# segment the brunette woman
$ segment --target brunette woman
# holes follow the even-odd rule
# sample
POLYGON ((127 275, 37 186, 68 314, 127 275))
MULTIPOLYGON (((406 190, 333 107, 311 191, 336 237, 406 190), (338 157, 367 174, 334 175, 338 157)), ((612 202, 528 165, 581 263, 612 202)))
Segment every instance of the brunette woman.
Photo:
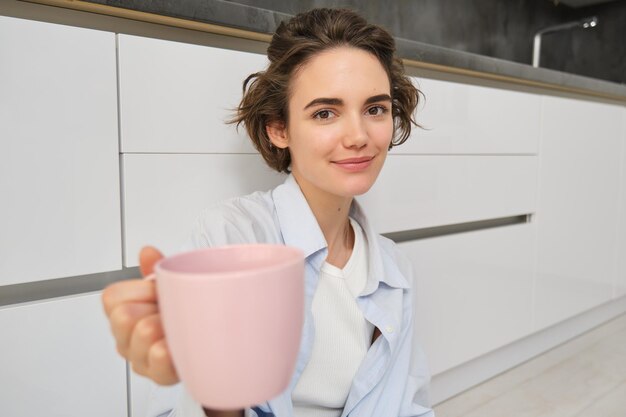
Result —
MULTIPOLYGON (((434 416, 426 406, 428 375, 420 347, 412 345, 412 275, 410 262, 397 250, 393 242, 376 234, 355 197, 370 190, 385 162, 388 150, 404 142, 410 135, 419 92, 404 73, 401 61, 395 56, 394 40, 386 30, 368 23, 353 11, 338 9, 317 9, 297 15, 277 28, 267 51, 270 63, 267 70, 250 75, 244 82, 244 94, 233 122, 244 125, 254 145, 269 166, 288 175, 284 183, 271 191, 259 192, 220 203, 205 210, 195 226, 188 248, 245 243, 279 243, 302 248, 306 257, 306 314, 298 361, 290 386, 280 396, 250 409, 225 412, 203 409, 180 386, 181 397, 171 403, 172 416, 210 415, 298 417, 319 416, 389 417, 394 416, 434 416)), ((105 290, 103 298, 120 354, 130 361, 134 370, 162 385, 178 383, 163 335, 153 282, 135 280, 114 284, 105 290)), ((148 273, 161 255, 153 248, 145 248, 141 254, 142 273, 148 273)))

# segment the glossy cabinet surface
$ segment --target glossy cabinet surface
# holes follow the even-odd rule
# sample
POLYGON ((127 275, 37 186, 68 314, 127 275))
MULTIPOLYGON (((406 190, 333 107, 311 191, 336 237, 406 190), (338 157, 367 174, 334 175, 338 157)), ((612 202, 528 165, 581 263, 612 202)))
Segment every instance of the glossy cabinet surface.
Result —
MULTIPOLYGON (((536 179, 535 175, 536 161, 534 157, 447 157, 395 156, 389 158, 383 174, 372 191, 359 198, 380 233, 413 229, 534 212, 536 179)), ((137 252, 142 245, 149 244, 163 248, 166 252, 175 251, 186 239, 195 219, 202 209, 223 199, 247 194, 256 190, 266 190, 283 181, 284 177, 267 168, 259 155, 135 155, 124 155, 124 181, 126 266, 136 265, 137 252)))
POLYGON ((400 231, 531 213, 536 209, 537 158, 533 156, 514 156, 412 155, 401 155, 391 154, 376 183, 369 192, 359 198, 377 229, 382 233, 400 231))
POLYGON ((414 297, 415 341, 424 348, 431 371, 435 375, 529 334, 531 329, 532 292, 535 244, 534 239, 535 225, 531 223, 521 224, 400 243, 399 247, 412 261, 415 277, 413 292, 414 297))
POLYGON ((121 267, 120 197, 118 155, 115 35, 111 33, 0 16, 0 143, 2 147, 0 154, 0 217, 3 221, 0 237, 0 285, 11 284, 114 270, 121 267))
POLYGON ((126 416, 127 407, 126 386, 126 368, 124 360, 118 355, 100 301, 100 292, 0 308, 0 328, 2 332, 2 354, 0 358, 0 415, 15 417, 51 416, 78 417, 90 416, 99 417, 126 416))
POLYGON ((621 182, 619 187, 620 203, 619 210, 620 216, 617 229, 617 246, 615 258, 615 271, 614 294, 615 298, 626 295, 626 108, 622 108, 622 150, 621 171, 620 178, 621 182))
POLYGON ((230 155, 208 154, 151 155, 146 154, 124 155, 123 163, 124 181, 124 204, 126 266, 137 265, 137 254, 143 245, 149 244, 157 247, 167 254, 178 251, 187 241, 195 222, 201 211, 209 206, 225 199, 245 195, 258 190, 268 190, 284 181, 284 176, 270 170, 258 154, 238 154, 230 155))
MULTIPOLYGON (((243 79, 266 66, 264 55, 1 17, 0 42, 0 139, 6 152, 0 153, 0 215, 5 221, 0 237, 0 286, 137 266, 137 255, 142 245, 155 245, 167 255, 181 250, 202 210, 225 199, 275 187, 286 177, 269 169, 251 145, 245 130, 224 124, 240 100, 243 79)), ((626 293, 626 108, 618 106, 424 78, 413 78, 425 96, 416 117, 424 129, 415 128, 408 142, 393 149, 375 186, 359 198, 375 228, 382 233, 406 231, 512 216, 531 214, 531 222, 399 243, 415 266, 415 340, 425 348, 433 374, 439 374, 626 293)), ((7 342, 0 366, 0 414, 13 416, 48 415, 126 415, 126 367, 116 353, 97 293, 0 309, 0 324, 7 342)), ((131 415, 160 410, 160 401, 171 395, 130 371, 131 415)))
POLYGON ((396 149, 397 153, 487 155, 510 154, 537 154, 540 128, 541 96, 534 94, 488 87, 422 78, 413 78, 414 84, 423 92, 416 116, 416 120, 423 128, 414 128, 408 141, 396 149))
POLYGON ((623 137, 623 107, 556 97, 544 97, 543 122, 540 155, 540 180, 537 215, 538 233, 538 256, 535 312, 536 316, 535 327, 541 329, 612 299, 618 239, 617 231, 620 217, 620 190, 622 185, 623 137))
POLYGON ((249 153, 254 151, 243 127, 237 132, 233 127, 225 123, 232 115, 241 98, 243 81, 250 74, 264 69, 267 58, 263 55, 120 34, 119 39, 120 99, 120 128, 122 152, 192 152, 249 153))

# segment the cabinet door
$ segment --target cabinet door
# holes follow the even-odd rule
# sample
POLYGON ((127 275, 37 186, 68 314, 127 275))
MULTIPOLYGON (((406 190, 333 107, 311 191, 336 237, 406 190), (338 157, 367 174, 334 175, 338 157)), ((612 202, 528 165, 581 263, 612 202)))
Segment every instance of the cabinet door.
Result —
POLYGON ((115 51, 115 34, 98 31, 0 16, 0 184, 2 228, 0 232, 0 285, 10 284, 113 270, 121 268, 121 242, 115 51))
POLYGON ((242 84, 248 75, 264 69, 267 58, 263 55, 119 34, 120 103, 122 152, 158 152, 189 153, 204 152, 249 153, 254 151, 243 127, 238 133, 233 126, 226 125, 225 121, 231 117, 242 96, 242 84))
POLYGON ((619 189, 619 193, 621 198, 620 203, 619 215, 620 217, 617 230, 617 248, 615 258, 615 273, 614 298, 626 295, 626 108, 622 108, 622 149, 621 172, 621 181, 619 189))
POLYGON ((422 78, 414 78, 414 84, 424 93, 416 115, 416 120, 424 129, 414 128, 408 142, 396 148, 395 152, 399 153, 438 154, 472 154, 476 155, 495 154, 504 154, 533 155, 537 153, 540 128, 541 96, 529 93, 422 78))
POLYGON ((505 345, 530 333, 534 258, 534 223, 527 223, 402 243, 398 245, 412 260, 415 273, 414 292, 415 342, 423 346, 433 374, 437 374, 505 345))
POLYGON ((126 266, 137 266, 137 254, 142 246, 148 244, 156 246, 166 253, 176 252, 188 239, 196 218, 204 208, 225 199, 245 195, 255 191, 271 189, 283 181, 285 177, 267 167, 259 154, 207 154, 153 155, 135 154, 124 156, 124 203, 126 266))
POLYGON ((511 156, 413 155, 390 155, 376 183, 369 192, 359 198, 365 207, 372 222, 380 233, 393 232, 525 214, 534 212, 537 182, 537 156, 511 156))
POLYGON ((127 412, 126 387, 126 368, 124 360, 118 355, 100 301, 100 292, 85 295, 68 297, 42 302, 0 308, 0 328, 2 332, 2 345, 0 359, 0 415, 15 417, 49 416, 78 417, 91 416, 98 417, 125 416, 127 412))
POLYGON ((611 299, 613 282, 619 219, 619 205, 621 181, 620 168, 622 157, 622 107, 564 98, 544 97, 543 122, 540 155, 540 181, 537 216, 538 230, 538 270, 536 290, 536 328, 540 329, 589 309, 611 299))

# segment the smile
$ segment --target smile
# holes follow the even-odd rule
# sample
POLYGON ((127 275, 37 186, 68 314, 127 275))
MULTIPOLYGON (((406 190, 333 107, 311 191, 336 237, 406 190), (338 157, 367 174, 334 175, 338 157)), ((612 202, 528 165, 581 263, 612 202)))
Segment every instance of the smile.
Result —
POLYGON ((351 158, 337 161, 333 161, 333 164, 342 169, 351 172, 356 172, 364 170, 370 166, 372 161, 375 157, 362 157, 358 158, 351 158))

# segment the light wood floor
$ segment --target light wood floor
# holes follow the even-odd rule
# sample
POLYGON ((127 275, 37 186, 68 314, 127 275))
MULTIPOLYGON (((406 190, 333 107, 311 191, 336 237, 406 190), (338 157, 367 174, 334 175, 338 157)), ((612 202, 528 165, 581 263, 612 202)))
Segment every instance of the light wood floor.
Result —
POLYGON ((491 379, 434 407, 437 417, 626 417, 626 315, 622 315, 587 333, 515 368, 491 379))

